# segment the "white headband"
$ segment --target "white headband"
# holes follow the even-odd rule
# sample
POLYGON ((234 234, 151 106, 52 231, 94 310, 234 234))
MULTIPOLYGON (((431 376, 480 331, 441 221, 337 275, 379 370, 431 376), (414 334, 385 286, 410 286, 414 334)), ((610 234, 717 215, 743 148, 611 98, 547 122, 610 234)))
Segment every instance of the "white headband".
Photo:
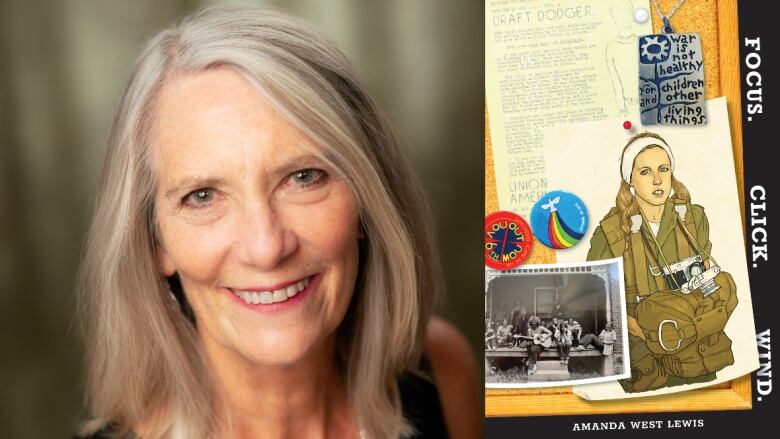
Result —
POLYGON ((631 176, 633 165, 637 155, 645 148, 651 146, 656 146, 664 149, 668 156, 669 157, 671 170, 673 173, 675 166, 675 161, 671 150, 667 144, 662 140, 655 137, 646 136, 636 139, 624 152, 622 158, 621 175, 624 181, 629 184, 631 183, 631 176))

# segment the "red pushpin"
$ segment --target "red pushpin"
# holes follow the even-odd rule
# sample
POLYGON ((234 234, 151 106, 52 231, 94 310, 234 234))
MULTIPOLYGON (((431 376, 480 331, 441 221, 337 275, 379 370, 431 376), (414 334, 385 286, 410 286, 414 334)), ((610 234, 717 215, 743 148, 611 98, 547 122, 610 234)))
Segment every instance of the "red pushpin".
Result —
POLYGON ((629 121, 627 120, 623 122, 623 128, 627 130, 630 130, 632 127, 632 123, 629 121))

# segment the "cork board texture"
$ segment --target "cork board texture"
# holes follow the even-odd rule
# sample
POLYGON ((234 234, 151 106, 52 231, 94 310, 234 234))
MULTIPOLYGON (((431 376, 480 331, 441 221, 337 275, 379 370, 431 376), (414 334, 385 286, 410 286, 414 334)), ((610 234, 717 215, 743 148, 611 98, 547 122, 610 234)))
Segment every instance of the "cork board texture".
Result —
MULTIPOLYGON (((750 376, 745 376, 730 382, 682 393, 625 400, 601 401, 587 401, 574 395, 569 387, 533 389, 486 389, 485 416, 519 416, 612 413, 634 413, 750 409, 752 405, 750 376)), ((739 50, 737 16, 737 0, 687 0, 685 6, 679 9, 672 20, 676 33, 697 32, 701 35, 705 68, 705 99, 726 96, 736 170, 741 205, 744 210, 744 179, 743 174, 739 63, 739 50)), ((493 155, 489 127, 489 115, 485 109, 485 214, 498 210, 498 200, 494 175, 493 155)), ((535 241, 528 263, 555 263, 555 252, 535 241)), ((655 8, 651 7, 653 31, 661 33, 661 19, 657 16, 655 8)), ((662 10, 669 11, 678 0, 658 0, 662 10)), ((742 209, 743 223, 745 213, 742 209)))

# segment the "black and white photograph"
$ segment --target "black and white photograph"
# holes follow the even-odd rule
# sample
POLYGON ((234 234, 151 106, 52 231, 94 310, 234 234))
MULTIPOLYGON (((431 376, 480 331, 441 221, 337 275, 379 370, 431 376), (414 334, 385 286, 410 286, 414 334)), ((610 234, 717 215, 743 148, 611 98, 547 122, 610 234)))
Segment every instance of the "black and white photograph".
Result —
POLYGON ((485 290, 485 381, 487 388, 514 388, 547 387, 594 383, 629 378, 627 335, 625 294, 622 258, 595 262, 537 265, 528 265, 512 270, 498 270, 486 269, 485 290))

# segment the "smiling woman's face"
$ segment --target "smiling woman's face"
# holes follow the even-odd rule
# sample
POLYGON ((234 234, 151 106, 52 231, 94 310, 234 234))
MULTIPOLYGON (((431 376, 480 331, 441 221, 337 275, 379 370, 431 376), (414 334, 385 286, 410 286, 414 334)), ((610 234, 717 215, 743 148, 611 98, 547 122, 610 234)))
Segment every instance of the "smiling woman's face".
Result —
POLYGON ((216 69, 169 78, 155 101, 152 137, 152 157, 157 178, 156 215, 159 232, 157 256, 160 270, 166 277, 177 273, 196 318, 199 335, 208 352, 240 356, 259 365, 289 365, 315 353, 318 347, 329 345, 351 299, 357 273, 359 216, 356 200, 349 186, 312 152, 306 138, 276 112, 247 80, 229 68, 216 69))
POLYGON ((631 183, 634 188, 637 197, 649 204, 655 206, 659 206, 664 204, 670 195, 672 174, 670 160, 665 150, 659 147, 651 147, 638 154, 635 159, 631 176, 631 183))

